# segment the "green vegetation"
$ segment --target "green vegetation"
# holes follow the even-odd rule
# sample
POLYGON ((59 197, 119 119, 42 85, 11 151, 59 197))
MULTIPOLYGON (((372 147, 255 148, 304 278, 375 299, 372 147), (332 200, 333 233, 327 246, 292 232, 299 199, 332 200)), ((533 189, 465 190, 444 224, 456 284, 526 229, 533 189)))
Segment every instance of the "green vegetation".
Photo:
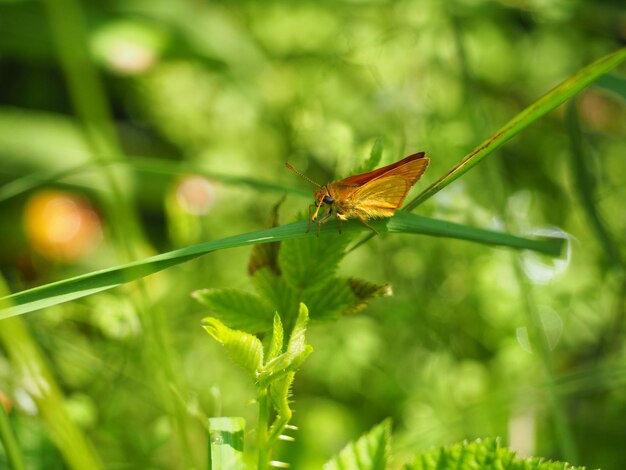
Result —
POLYGON ((626 310, 625 217, 626 100, 624 9, 607 0, 328 2, 205 2, 26 0, 1 2, 0 157, 0 468, 279 468, 287 464, 296 469, 528 469, 621 468, 626 456, 623 444, 626 310), (393 218, 371 222, 379 237, 357 222, 330 222, 307 232, 306 210, 315 187, 284 169, 285 160, 321 184, 388 164, 417 151, 426 151, 431 166, 393 218))

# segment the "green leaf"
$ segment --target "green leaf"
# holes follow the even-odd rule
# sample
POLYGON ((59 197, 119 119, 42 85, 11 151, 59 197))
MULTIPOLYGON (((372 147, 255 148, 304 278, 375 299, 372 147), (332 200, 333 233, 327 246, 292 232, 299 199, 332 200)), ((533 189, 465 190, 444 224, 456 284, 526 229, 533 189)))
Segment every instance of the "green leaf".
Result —
POLYGON ((534 122, 570 98, 600 77, 626 60, 626 47, 606 56, 605 56, 579 71, 543 96, 509 121, 493 135, 480 144, 442 177, 423 191, 415 198, 405 205, 404 209, 410 211, 464 174, 493 152, 534 122))
POLYGON ((391 421, 387 419, 375 427, 368 433, 362 436, 355 442, 349 443, 336 457, 329 461, 323 466, 324 470, 342 470, 346 469, 357 470, 382 470, 386 469, 390 443, 391 427, 391 421))
POLYGON ((282 245, 279 255, 279 264, 284 277, 288 284, 297 291, 308 289, 313 289, 325 283, 326 280, 333 277, 339 262, 342 258, 350 237, 345 235, 333 237, 322 238, 303 238, 282 245))
POLYGON ((273 406, 277 415, 277 419, 270 430, 270 435, 275 435, 279 433, 284 429, 284 425, 288 423, 292 416, 292 411, 289 405, 289 400, 291 393, 291 389, 295 376, 295 372, 290 372, 279 379, 272 382, 269 387, 269 395, 273 406))
POLYGON ((276 418, 270 427, 269 432, 268 445, 270 445, 278 439, 283 432, 286 426, 292 418, 292 411, 289 405, 289 401, 292 386, 295 376, 295 372, 290 372, 279 379, 272 382, 269 387, 269 395, 271 402, 276 414, 276 418))
POLYGON ((313 289, 309 289, 302 293, 302 301, 310 308, 312 320, 328 320, 336 318, 345 310, 356 303, 357 299, 352 292, 346 279, 333 277, 329 277, 325 283, 313 289))
POLYGON ((208 317, 202 320, 202 325, 209 335, 222 344, 231 358, 249 372, 255 379, 258 372, 262 367, 263 359, 263 349, 261 341, 255 336, 241 331, 228 328, 216 318, 208 317))
POLYGON ((512 470, 584 470, 584 467, 574 467, 567 463, 546 461, 540 458, 517 458, 514 452, 506 448, 500 447, 498 439, 490 438, 469 443, 465 442, 456 444, 445 448, 434 449, 420 455, 411 463, 404 466, 405 470, 449 470, 466 469, 499 470, 503 469, 512 470))
POLYGON ((298 296, 290 286, 286 282, 282 276, 278 276, 268 268, 263 268, 255 273, 252 279, 255 289, 260 296, 273 306, 276 311, 281 315, 281 319, 286 319, 296 316, 298 307, 298 296))
POLYGON ((262 386, 270 383, 283 377, 287 374, 298 370, 303 362, 313 350, 311 346, 306 343, 305 333, 308 322, 308 309, 304 304, 300 304, 299 314, 291 334, 285 353, 281 354, 264 364, 259 374, 259 382, 262 386))
POLYGON ((301 353, 305 349, 306 343, 305 334, 309 319, 308 309, 305 304, 301 303, 299 307, 299 312, 297 320, 290 337, 287 347, 287 353, 295 356, 301 353))
POLYGON ((273 323, 273 329, 271 341, 267 356, 268 361, 273 359, 282 353, 283 344, 284 338, 283 340, 284 333, 281 319, 279 315, 275 313, 273 323))
POLYGON ((204 289, 193 292, 192 296, 201 303, 210 308, 210 316, 218 319, 227 327, 253 333, 270 331, 274 314, 273 308, 257 296, 249 293, 233 289, 204 289))
POLYGON ((348 278, 347 283, 353 295, 356 297, 357 301, 342 312, 344 314, 356 313, 362 309, 372 300, 378 297, 392 295, 392 290, 390 284, 377 284, 368 282, 361 279, 353 278, 348 278))
POLYGON ((220 470, 224 469, 235 470, 244 470, 247 468, 244 460, 244 443, 245 419, 238 417, 217 417, 209 419, 210 440, 209 445, 209 468, 213 470, 220 470))

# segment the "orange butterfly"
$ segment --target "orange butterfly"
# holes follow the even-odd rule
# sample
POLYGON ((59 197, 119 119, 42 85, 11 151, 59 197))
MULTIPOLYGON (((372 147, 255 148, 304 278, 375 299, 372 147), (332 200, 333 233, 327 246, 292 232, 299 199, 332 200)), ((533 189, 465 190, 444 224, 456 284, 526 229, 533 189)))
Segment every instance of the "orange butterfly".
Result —
POLYGON ((334 215, 338 218, 340 234, 343 221, 352 218, 358 219, 367 227, 378 234, 377 230, 367 223, 368 219, 391 217, 403 202, 411 188, 425 171, 429 163, 424 152, 419 152, 390 165, 365 173, 356 175, 322 186, 293 168, 290 164, 286 163, 287 168, 319 187, 314 194, 315 203, 309 206, 309 225, 307 229, 308 234, 311 222, 317 222, 319 236, 322 223, 326 222, 334 215), (330 206, 328 213, 318 220, 318 214, 322 205, 330 206), (316 208, 312 218, 311 213, 312 207, 316 208))

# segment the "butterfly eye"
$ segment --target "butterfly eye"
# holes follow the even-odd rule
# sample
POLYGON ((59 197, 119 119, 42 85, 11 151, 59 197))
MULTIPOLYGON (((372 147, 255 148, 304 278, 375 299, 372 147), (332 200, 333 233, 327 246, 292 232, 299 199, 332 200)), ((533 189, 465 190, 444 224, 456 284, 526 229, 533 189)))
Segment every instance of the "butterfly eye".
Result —
POLYGON ((323 201, 326 204, 330 205, 334 203, 334 198, 331 198, 333 197, 326 195, 328 196, 324 196, 323 201))

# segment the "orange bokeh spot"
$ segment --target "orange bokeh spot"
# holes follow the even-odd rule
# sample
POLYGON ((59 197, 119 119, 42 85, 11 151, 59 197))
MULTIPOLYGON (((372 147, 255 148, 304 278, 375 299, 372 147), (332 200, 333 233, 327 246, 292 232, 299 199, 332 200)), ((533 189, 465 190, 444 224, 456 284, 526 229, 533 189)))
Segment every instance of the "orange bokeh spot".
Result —
POLYGON ((67 262, 75 261, 82 258, 88 254, 98 245, 102 238, 102 232, 100 219, 89 203, 77 196, 67 192, 51 190, 37 192, 27 202, 24 215, 26 234, 34 250, 47 258, 67 262))
POLYGON ((192 175, 184 178, 179 182, 176 188, 176 200, 181 208, 187 212, 196 215, 203 215, 208 213, 211 209, 215 202, 215 190, 213 184, 203 177, 192 175))

